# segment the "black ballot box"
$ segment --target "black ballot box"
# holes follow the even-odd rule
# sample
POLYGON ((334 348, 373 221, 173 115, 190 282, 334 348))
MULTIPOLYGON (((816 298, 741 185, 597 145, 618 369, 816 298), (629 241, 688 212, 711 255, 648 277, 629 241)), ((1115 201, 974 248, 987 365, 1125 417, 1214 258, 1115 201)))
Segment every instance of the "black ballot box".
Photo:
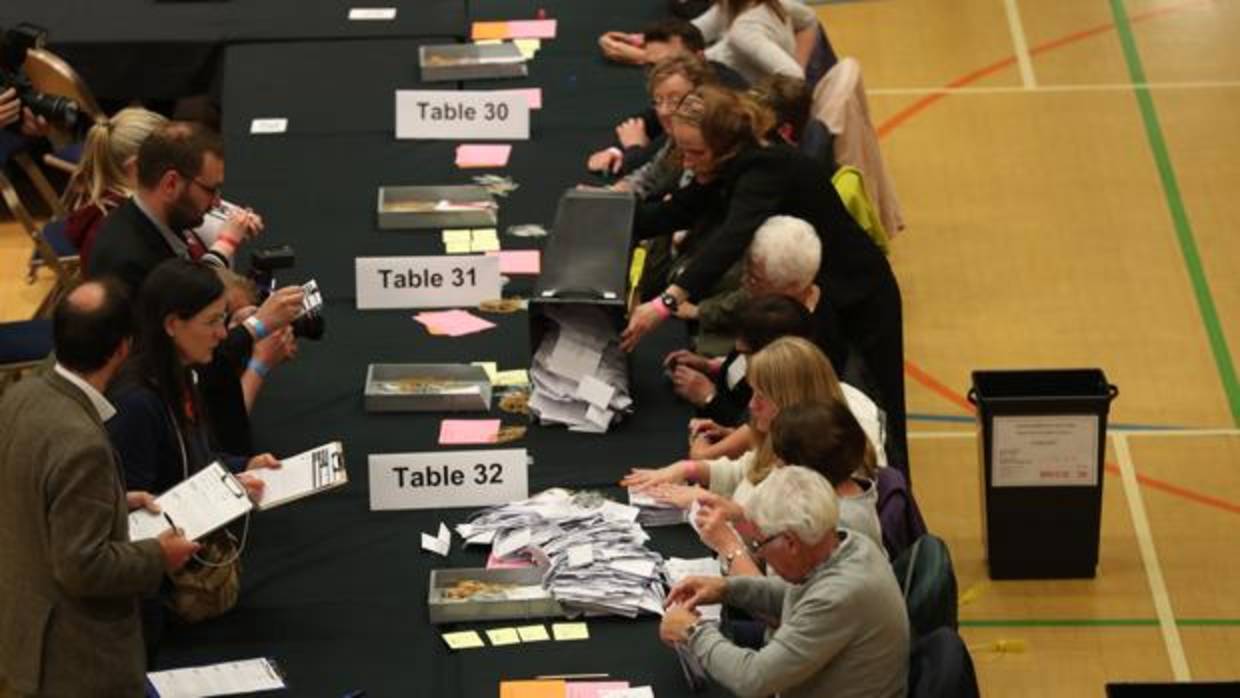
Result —
POLYGON ((1235 698, 1240 695, 1240 681, 1230 681, 1228 682, 1187 682, 1165 683, 1107 683, 1106 688, 1106 698, 1235 698))
POLYGON ((1057 370, 973 371, 969 399, 977 406, 981 432, 979 461, 983 471, 983 524, 987 563, 991 579, 1094 578, 1099 552, 1106 426, 1109 406, 1118 393, 1100 369, 1057 370))
POLYGON ((529 305, 531 354, 540 346, 547 327, 546 310, 552 306, 585 305, 603 308, 613 317, 617 333, 625 327, 630 253, 632 246, 632 229, 636 206, 633 194, 603 190, 569 189, 560 198, 554 223, 542 255, 541 271, 529 305))

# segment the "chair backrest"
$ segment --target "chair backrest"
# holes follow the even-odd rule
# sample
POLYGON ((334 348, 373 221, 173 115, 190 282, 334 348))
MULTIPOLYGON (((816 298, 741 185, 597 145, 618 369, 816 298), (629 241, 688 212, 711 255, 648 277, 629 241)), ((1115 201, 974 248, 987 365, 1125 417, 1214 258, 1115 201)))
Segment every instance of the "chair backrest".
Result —
POLYGON ((948 548, 943 540, 931 534, 925 534, 894 561, 893 568, 904 595, 909 616, 912 637, 916 638, 930 633, 941 626, 954 629, 958 627, 958 603, 957 582, 948 548))
POLYGON ((956 631, 950 628, 942 627, 913 641, 910 659, 908 698, 980 698, 980 693, 973 663, 966 646, 956 631))
POLYGON ((105 116, 93 94, 79 74, 65 61, 46 49, 32 49, 27 52, 24 69, 32 84, 38 91, 71 99, 76 102, 83 115, 94 121, 105 116))
POLYGON ((877 509, 883 531, 883 543, 891 560, 895 560, 920 537, 926 534, 927 530, 923 517, 902 473, 895 468, 887 467, 878 469, 877 481, 878 493, 877 509))

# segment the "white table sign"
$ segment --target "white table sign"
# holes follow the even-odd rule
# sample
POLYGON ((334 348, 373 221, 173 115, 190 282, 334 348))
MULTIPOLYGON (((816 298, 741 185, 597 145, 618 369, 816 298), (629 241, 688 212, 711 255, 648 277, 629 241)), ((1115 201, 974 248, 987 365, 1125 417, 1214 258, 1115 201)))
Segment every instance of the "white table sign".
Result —
POLYGON ((350 8, 347 18, 351 21, 388 21, 396 19, 397 9, 393 7, 386 7, 382 8, 350 8))
POLYGON ((992 451, 992 483, 994 487, 1044 486, 1093 486, 1098 484, 1099 420, 1095 415, 1049 415, 1045 416, 997 416, 993 418, 992 451))
POLYGON ((503 449, 499 450, 447 451, 394 454, 370 454, 369 459, 370 510, 439 509, 443 508, 490 506, 528 498, 529 492, 527 455, 525 449, 503 449))
POLYGON ((355 259, 357 302, 358 309, 432 308, 477 306, 482 301, 501 297, 498 257, 483 255, 454 255, 448 256, 392 257, 360 257, 355 259))
POLYGON ((250 134, 273 134, 286 133, 288 126, 288 119, 281 117, 274 117, 270 118, 256 118, 252 120, 250 134))
POLYGON ((525 94, 508 91, 420 91, 398 90, 396 94, 396 138, 401 139, 485 140, 529 140, 529 102, 525 94))

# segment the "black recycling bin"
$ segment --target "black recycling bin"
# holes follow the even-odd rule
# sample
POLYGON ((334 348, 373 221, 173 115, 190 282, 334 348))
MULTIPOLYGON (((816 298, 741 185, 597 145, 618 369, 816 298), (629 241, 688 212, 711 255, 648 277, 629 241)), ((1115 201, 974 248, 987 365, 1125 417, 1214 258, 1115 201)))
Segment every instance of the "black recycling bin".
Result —
POLYGON ((982 432, 979 459, 983 472, 983 528, 990 578, 994 579, 1094 578, 1099 550, 1106 425, 1109 405, 1119 393, 1100 369, 984 371, 973 371, 969 400, 976 405, 982 432))

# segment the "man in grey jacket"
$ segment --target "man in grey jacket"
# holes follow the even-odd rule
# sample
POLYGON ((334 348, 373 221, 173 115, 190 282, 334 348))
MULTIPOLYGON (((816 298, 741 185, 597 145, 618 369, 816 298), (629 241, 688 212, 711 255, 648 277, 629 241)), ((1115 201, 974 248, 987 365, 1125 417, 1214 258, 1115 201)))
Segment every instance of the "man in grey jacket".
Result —
POLYGON ((143 696, 144 652, 138 605, 140 595, 155 593, 165 572, 180 568, 199 546, 172 530, 156 539, 129 542, 127 511, 138 506, 155 506, 148 493, 125 493, 121 473, 102 423, 115 411, 102 394, 128 353, 131 313, 124 291, 114 282, 91 282, 78 287, 57 305, 53 320, 56 365, 11 387, 0 402, 0 607, 0 696, 143 696))
POLYGON ((761 484, 745 509, 751 530, 741 532, 753 554, 763 558, 779 577, 690 577, 672 589, 659 635, 667 644, 685 643, 708 674, 738 696, 767 696, 777 694, 783 698, 901 698, 906 695, 909 658, 909 628, 904 601, 890 567, 882 552, 867 537, 837 529, 838 511, 832 486, 818 474, 800 466, 779 467, 761 484), (696 606, 723 602, 760 616, 779 618, 779 625, 761 650, 744 649, 730 642, 716 627, 697 617, 696 606))

